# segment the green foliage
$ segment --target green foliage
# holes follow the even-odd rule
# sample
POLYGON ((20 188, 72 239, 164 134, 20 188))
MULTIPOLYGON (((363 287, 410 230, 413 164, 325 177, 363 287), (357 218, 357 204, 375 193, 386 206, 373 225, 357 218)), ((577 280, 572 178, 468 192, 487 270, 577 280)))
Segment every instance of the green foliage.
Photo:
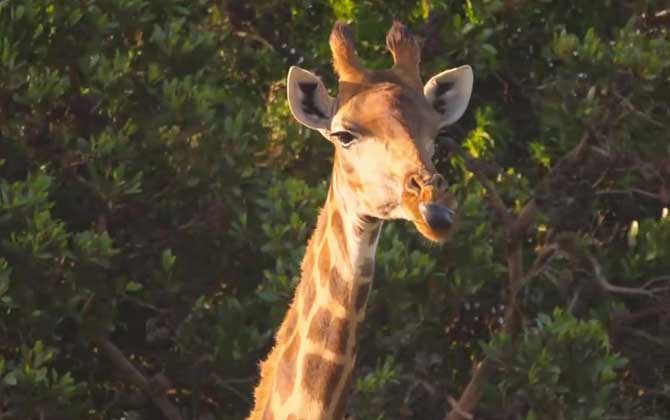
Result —
POLYGON ((79 400, 86 387, 86 383, 76 383, 70 373, 61 374, 51 366, 58 351, 54 348, 48 348, 40 341, 36 341, 32 347, 22 346, 16 357, 7 362, 0 355, 0 389, 15 413, 21 413, 28 418, 50 415, 57 415, 67 417, 77 417, 83 414, 81 405, 70 405, 75 401, 79 400))
POLYGON ((607 330, 596 320, 582 321, 559 309, 555 309, 552 315, 540 314, 537 318, 536 325, 525 330, 518 351, 510 352, 510 338, 501 334, 485 347, 485 352, 495 359, 506 358, 509 353, 509 359, 504 362, 505 368, 500 372, 502 376, 497 384, 497 391, 507 399, 517 404, 521 401, 530 408, 529 413, 545 413, 546 418, 601 419, 608 410, 609 401, 615 389, 618 373, 627 363, 626 359, 612 353, 607 330))
POLYGON ((422 61, 423 77, 466 62, 476 71, 473 98, 464 119, 446 133, 473 155, 511 213, 518 213, 531 198, 536 200, 539 219, 524 232, 522 259, 525 269, 536 268, 524 282, 515 302, 524 317, 518 337, 501 332, 509 300, 506 229, 491 206, 484 184, 438 142, 435 161, 459 201, 459 229, 443 247, 426 243, 408 223, 388 222, 382 231, 366 324, 359 334, 356 391, 349 408, 359 419, 440 418, 451 408, 445 396, 458 396, 471 378, 472 366, 488 355, 495 359, 495 372, 474 415, 486 419, 664 419, 670 417, 670 331, 667 323, 670 226, 667 211, 669 198, 670 41, 667 28, 648 19, 668 2, 445 0, 222 1, 140 0, 64 2, 0 1, 0 419, 154 419, 163 415, 124 373, 98 340, 104 336, 148 379, 161 372, 170 381, 168 398, 187 419, 241 419, 248 413, 259 360, 267 354, 299 278, 301 258, 327 191, 332 148, 320 135, 293 123, 284 94, 287 68, 295 63, 316 72, 335 89, 327 37, 337 18, 354 22, 361 59, 372 68, 389 67, 392 58, 384 52, 384 36, 393 18, 401 19, 426 38, 422 61), (589 141, 583 159, 575 164, 562 159, 586 134, 589 141), (556 251, 535 265, 548 247, 556 251))

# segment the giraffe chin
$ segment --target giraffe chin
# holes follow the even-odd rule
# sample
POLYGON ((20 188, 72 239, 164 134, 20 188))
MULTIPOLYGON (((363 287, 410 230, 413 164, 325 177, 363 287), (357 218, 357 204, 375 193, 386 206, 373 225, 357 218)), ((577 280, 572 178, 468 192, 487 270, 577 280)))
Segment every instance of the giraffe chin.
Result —
POLYGON ((453 228, 436 229, 431 227, 423 221, 415 221, 414 224, 419 233, 427 239, 433 242, 440 243, 444 243, 449 237, 453 229, 453 228))

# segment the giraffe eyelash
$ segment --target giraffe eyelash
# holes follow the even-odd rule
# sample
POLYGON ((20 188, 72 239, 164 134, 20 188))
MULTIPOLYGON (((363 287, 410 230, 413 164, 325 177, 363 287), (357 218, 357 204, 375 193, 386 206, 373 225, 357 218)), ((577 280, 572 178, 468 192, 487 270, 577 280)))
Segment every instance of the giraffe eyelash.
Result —
POLYGON ((331 136, 338 140, 338 141, 342 146, 346 148, 350 146, 354 143, 357 138, 355 135, 350 132, 346 131, 338 131, 333 133, 332 132, 331 136))

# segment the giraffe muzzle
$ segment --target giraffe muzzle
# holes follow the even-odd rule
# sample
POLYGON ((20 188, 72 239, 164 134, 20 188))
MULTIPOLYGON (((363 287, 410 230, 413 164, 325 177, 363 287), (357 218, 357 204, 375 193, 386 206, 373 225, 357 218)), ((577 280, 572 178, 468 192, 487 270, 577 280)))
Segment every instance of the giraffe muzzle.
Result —
POLYGON ((453 222, 454 211, 445 205, 430 203, 419 203, 419 210, 426 223, 431 229, 438 230, 444 230, 449 228, 453 222))

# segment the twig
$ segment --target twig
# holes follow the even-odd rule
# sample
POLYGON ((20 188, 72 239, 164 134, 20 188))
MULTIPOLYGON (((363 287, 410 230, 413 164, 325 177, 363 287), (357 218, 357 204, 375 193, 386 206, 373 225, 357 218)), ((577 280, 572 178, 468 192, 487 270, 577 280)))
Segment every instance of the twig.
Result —
POLYGON ((449 395, 447 399, 452 408, 452 411, 457 412, 459 416, 468 420, 472 420, 474 417, 473 415, 469 413, 464 411, 460 408, 458 402, 452 397, 450 396, 449 395))
POLYGON ((648 317, 653 316, 670 313, 670 307, 662 303, 661 305, 650 307, 635 313, 627 313, 615 315, 612 320, 612 325, 626 325, 633 324, 639 321, 648 317))
POLYGON ((553 257, 559 250, 558 244, 552 244, 542 248, 539 253, 532 265, 524 275, 520 282, 520 287, 525 286, 530 280, 538 275, 543 272, 553 257))
POLYGON ((593 268, 594 274, 601 288, 606 291, 612 293, 627 295, 651 297, 654 293, 652 291, 640 288, 633 288, 614 285, 609 282, 603 274, 601 265, 599 263, 595 258, 590 256, 589 259, 593 268))
POLYGON ((183 420, 178 408, 166 398, 165 392, 169 385, 166 378, 161 375, 151 379, 146 378, 125 356, 117 346, 110 341, 107 337, 99 336, 93 336, 91 339, 109 359, 119 371, 119 375, 147 394, 152 401, 169 420, 183 420))
POLYGON ((661 201, 663 201, 660 195, 655 193, 649 192, 641 189, 635 188, 628 189, 609 189, 596 191, 596 195, 612 195, 617 194, 628 195, 637 194, 654 199, 661 201))
POLYGON ((234 379, 224 380, 215 374, 210 374, 210 378, 214 384, 223 388, 234 394, 246 403, 250 403, 251 401, 246 394, 244 394, 231 385, 231 384, 248 382, 252 378, 238 379, 234 379))
POLYGON ((583 289, 583 285, 580 285, 580 286, 575 292, 566 310, 567 313, 572 314, 574 313, 574 310, 579 300, 579 298, 583 289))
POLYGON ((651 279, 644 283, 641 287, 644 289, 648 289, 653 285, 657 283, 662 282, 670 281, 670 275, 663 275, 651 279))
POLYGON ((515 237, 523 234, 534 221, 537 215, 537 206, 535 200, 531 199, 532 200, 528 201, 519 214, 516 219, 512 229, 512 235, 515 237))
POLYGON ((451 138, 446 136, 441 138, 440 141, 444 143, 450 152, 462 158, 467 169, 474 174, 477 179, 484 187, 487 191, 487 196, 491 204, 498 215, 508 228, 511 228, 514 221, 502 199, 496 189, 488 178, 484 175, 484 171, 478 161, 471 156, 464 150, 451 138))
POLYGON ((665 349, 670 349, 670 340, 664 338, 660 338, 652 335, 642 330, 636 328, 626 327, 621 327, 622 332, 647 340, 665 349))

